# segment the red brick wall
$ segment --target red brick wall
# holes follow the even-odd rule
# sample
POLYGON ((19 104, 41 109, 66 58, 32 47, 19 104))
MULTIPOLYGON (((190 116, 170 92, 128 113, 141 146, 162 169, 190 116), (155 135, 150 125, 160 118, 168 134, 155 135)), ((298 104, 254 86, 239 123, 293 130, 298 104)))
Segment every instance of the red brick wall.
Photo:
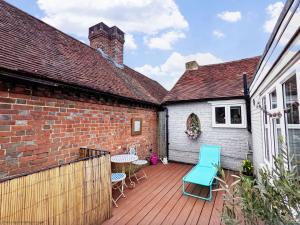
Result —
POLYGON ((155 109, 131 107, 126 105, 111 105, 89 100, 84 101, 60 99, 47 97, 40 97, 24 94, 24 90, 20 89, 21 94, 14 92, 0 91, 0 177, 27 172, 70 161, 78 157, 79 148, 83 146, 108 150, 114 154, 123 152, 129 143, 140 143, 139 155, 146 156, 150 147, 155 151, 157 146, 157 114, 155 109), (143 122, 142 127, 142 134, 138 136, 131 136, 131 118, 142 118, 143 122))

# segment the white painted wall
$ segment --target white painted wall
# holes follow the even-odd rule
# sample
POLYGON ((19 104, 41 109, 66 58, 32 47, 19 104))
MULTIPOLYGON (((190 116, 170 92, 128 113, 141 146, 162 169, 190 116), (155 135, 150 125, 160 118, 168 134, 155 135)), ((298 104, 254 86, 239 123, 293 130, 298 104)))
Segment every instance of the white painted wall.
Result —
MULTIPOLYGON (((199 154, 200 143, 220 145, 222 147, 221 154, 221 165, 225 168, 235 170, 239 170, 242 160, 246 158, 246 154, 249 149, 249 140, 251 140, 249 132, 244 128, 212 128, 212 108, 210 103, 206 102, 196 102, 194 103, 185 103, 167 106, 169 113, 169 159, 171 160, 188 163, 197 163, 199 154), (186 120, 191 113, 195 113, 200 119, 202 134, 197 140, 190 140, 184 132, 186 129, 186 120)), ((231 101, 223 101, 227 103, 231 101)))

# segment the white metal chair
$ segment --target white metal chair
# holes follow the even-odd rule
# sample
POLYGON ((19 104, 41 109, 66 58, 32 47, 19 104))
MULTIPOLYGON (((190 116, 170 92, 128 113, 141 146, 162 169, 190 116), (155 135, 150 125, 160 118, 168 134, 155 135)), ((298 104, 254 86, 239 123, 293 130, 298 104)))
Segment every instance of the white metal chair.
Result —
MULTIPOLYGON (((138 183, 139 181, 140 180, 144 178, 147 178, 147 175, 144 170, 143 167, 147 165, 148 163, 148 161, 147 160, 139 159, 137 160, 132 162, 132 164, 134 165, 133 174, 133 175, 136 179, 138 183), (140 170, 143 174, 142 176, 138 176, 138 174, 137 174, 140 170)), ((129 148, 129 154, 137 155, 137 145, 131 145, 129 148)))
POLYGON ((125 182, 126 174, 124 173, 112 173, 111 176, 112 184, 112 188, 120 191, 120 195, 116 198, 112 198, 113 204, 114 202, 115 207, 118 207, 117 202, 121 197, 127 197, 124 194, 124 186, 126 185, 125 182), (118 184, 121 183, 121 185, 118 184))

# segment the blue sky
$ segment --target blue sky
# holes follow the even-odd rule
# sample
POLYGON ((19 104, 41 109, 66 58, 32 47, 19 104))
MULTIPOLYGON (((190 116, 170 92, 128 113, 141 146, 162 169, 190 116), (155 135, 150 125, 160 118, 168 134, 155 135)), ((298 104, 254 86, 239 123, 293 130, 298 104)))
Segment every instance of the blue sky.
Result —
POLYGON ((110 25, 116 25, 127 33, 124 60, 127 65, 158 81, 168 89, 172 87, 184 71, 184 65, 186 61, 197 60, 199 64, 208 64, 261 55, 279 14, 283 6, 283 2, 276 0, 212 0, 208 1, 190 0, 100 0, 87 0, 83 1, 77 0, 8 0, 9 3, 50 24, 80 40, 88 44, 87 33, 88 27, 102 21, 110 25))

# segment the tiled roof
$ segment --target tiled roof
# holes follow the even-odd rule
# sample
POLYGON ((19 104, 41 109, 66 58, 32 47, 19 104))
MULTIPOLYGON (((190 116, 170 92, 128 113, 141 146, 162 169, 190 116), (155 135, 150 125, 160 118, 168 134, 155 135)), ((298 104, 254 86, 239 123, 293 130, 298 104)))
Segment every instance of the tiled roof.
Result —
POLYGON ((137 80, 151 95, 152 96, 161 102, 168 92, 165 88, 156 81, 151 79, 147 77, 127 66, 125 66, 125 72, 133 78, 137 80))
POLYGON ((247 73, 248 77, 248 82, 252 80, 255 70, 260 58, 259 56, 251 58, 217 64, 207 65, 201 66, 196 70, 189 70, 185 72, 172 89, 166 96, 163 101, 165 103, 169 102, 188 101, 194 100, 213 99, 233 97, 239 97, 243 96, 243 72, 247 73))
POLYGON ((96 50, 86 45, 24 12, 12 6, 4 1, 0 1, 0 68, 16 71, 24 71, 34 77, 45 78, 56 81, 59 81, 107 93, 132 99, 156 104, 160 104, 163 95, 167 92, 162 86, 141 74, 134 71, 128 67, 122 69, 118 68, 112 63, 107 60, 96 50), (153 93, 154 90, 159 93, 153 93))

